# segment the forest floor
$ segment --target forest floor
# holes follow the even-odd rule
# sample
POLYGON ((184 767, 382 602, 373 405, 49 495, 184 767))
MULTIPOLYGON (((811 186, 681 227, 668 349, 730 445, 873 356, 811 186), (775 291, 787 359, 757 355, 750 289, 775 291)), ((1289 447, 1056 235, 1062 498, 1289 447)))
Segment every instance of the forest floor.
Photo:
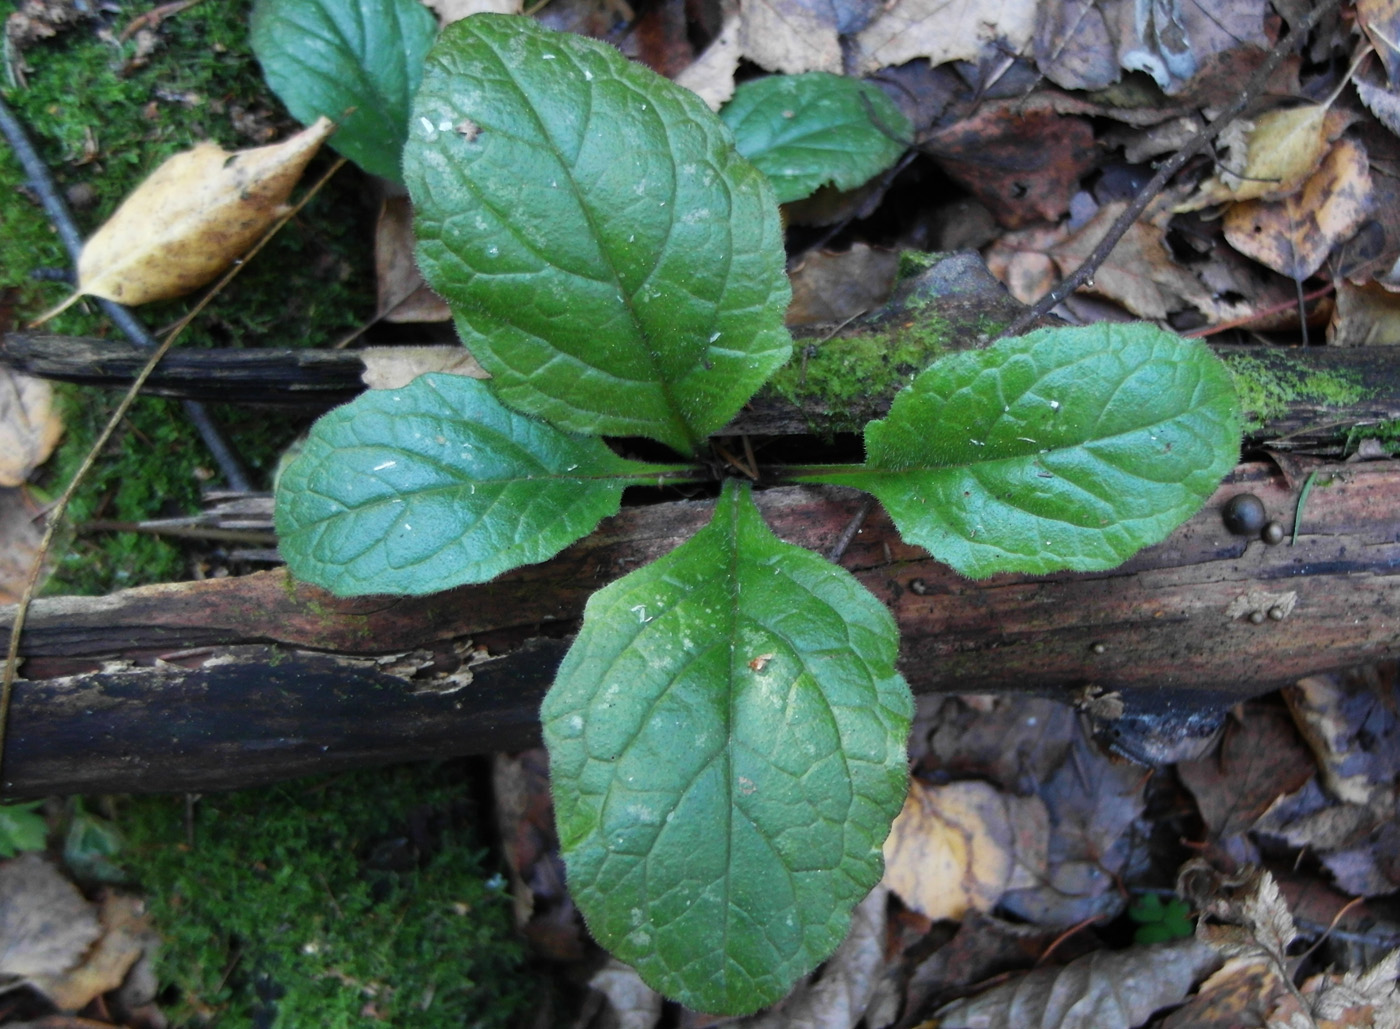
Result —
MULTIPOLYGON (((740 81, 768 72, 824 71, 870 78, 910 117, 916 137, 899 162, 862 188, 786 205, 794 329, 837 327, 884 303, 909 252, 975 250, 1016 299, 1030 306, 1092 256, 1094 272, 1054 313, 1073 322, 1146 320, 1185 334, 1273 347, 1400 343, 1400 8, 1373 0, 1314 8, 1307 0, 1134 4, 1127 0, 973 3, 551 0, 536 15, 550 27, 598 36, 719 105, 740 81), (1093 252, 1153 174, 1241 94, 1251 105, 1148 201, 1111 253, 1093 252)), ((1400 1026, 1400 673, 1385 664, 1314 676, 1192 724, 1126 726, 1106 737, 1118 697, 1092 688, 1062 702, 1031 696, 922 696, 910 744, 911 794, 885 848, 887 871, 840 950, 777 1007, 734 1024, 832 1029, 994 1025, 1023 1027, 1400 1026)), ((0 1025, 348 1025, 711 1026, 724 1022, 668 1003, 592 942, 565 889, 542 750, 293 783, 207 798, 64 798, 0 807, 0 882, 0 1025)), ((204 139, 234 149, 265 145, 300 128, 265 86, 247 41, 247 3, 17 0, 6 24, 3 90, 86 236, 163 160, 204 139)), ((394 200, 368 175, 344 168, 192 326, 184 347, 331 346, 349 337, 384 345, 452 340, 440 303, 415 291, 394 200)), ((175 401, 142 397, 76 498, 46 590, 97 595, 135 584, 241 574, 276 561, 266 549, 138 532, 150 520, 197 512, 203 487, 225 478, 175 401)), ((40 388, 1 369, 0 456, 0 603, 17 599, 49 504, 78 467, 115 400, 85 387, 40 388)), ((62 300, 70 260, 12 152, 0 147, 0 334, 62 300)), ((252 417, 235 405, 209 408, 255 489, 269 490, 279 458, 317 411, 252 417)), ((1391 460, 1400 430, 1390 422, 1338 433, 1336 459, 1391 460)), ((100 307, 80 301, 45 327, 69 336, 117 336, 100 307)), ((191 303, 181 298, 140 309, 153 331, 177 320, 191 303)), ((444 18, 484 8, 473 0, 436 0, 444 18)), ((313 158, 308 182, 332 163, 313 158)))

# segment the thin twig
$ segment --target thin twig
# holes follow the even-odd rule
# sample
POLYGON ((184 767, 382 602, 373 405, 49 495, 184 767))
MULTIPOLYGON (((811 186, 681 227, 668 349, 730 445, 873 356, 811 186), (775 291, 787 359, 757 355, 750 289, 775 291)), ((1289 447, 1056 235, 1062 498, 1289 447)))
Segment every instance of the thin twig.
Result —
POLYGON ((341 156, 300 200, 276 221, 240 262, 234 264, 191 310, 177 322, 152 354, 129 388, 76 473, 50 510, 46 526, 15 611, 0 688, 0 788, 3 788, 3 768, 10 706, 17 670, 19 647, 28 611, 33 599, 45 557, 73 495, 133 403, 147 379, 183 331, 252 259, 305 205, 346 162, 341 156))
POLYGON ((1323 0, 1298 23, 1290 34, 1276 45, 1256 71, 1243 91, 1184 146, 1160 166, 1157 172, 1122 212, 1083 263, 999 334, 998 338, 1019 335, 1039 321, 1093 276, 1123 236, 1172 177, 1190 160, 1212 143, 1226 127, 1238 118, 1253 101, 1288 54, 1303 42, 1322 17, 1337 6, 1338 0, 1323 0))
POLYGON ((837 539, 827 556, 832 563, 838 563, 859 531, 873 509, 874 505, 874 498, 868 495, 862 499, 860 507, 837 539))
MULTIPOLYGON (((34 148, 19 120, 0 97, 0 130, 17 158, 35 194, 39 200, 76 268, 83 246, 83 240, 47 167, 34 148)), ((230 488, 242 492, 252 491, 251 483, 240 462, 216 426, 202 403, 184 399, 182 406, 218 465, 230 488)), ((107 299, 95 298, 116 327, 142 347, 155 348, 156 340, 129 308, 107 299)))

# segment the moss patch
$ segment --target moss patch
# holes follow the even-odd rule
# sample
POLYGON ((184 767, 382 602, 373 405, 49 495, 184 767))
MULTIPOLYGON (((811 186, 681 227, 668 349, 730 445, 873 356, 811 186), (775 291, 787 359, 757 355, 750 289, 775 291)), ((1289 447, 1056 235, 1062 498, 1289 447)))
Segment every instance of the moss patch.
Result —
POLYGON ((1356 375, 1340 372, 1317 371, 1303 366, 1289 355, 1275 352, 1264 352, 1257 356, 1233 354, 1226 355, 1224 360, 1232 375, 1246 418, 1246 431, 1258 431, 1270 420, 1286 414, 1290 403, 1299 401, 1332 405, 1352 404, 1365 399, 1367 392, 1356 375))
POLYGON ((768 388, 783 399, 806 410, 812 433, 827 435, 861 431, 869 420, 883 415, 892 396, 945 351, 949 324, 937 315, 925 313, 897 319, 859 333, 823 341, 795 342, 793 359, 773 376, 768 388))
POLYGON ((203 798, 194 809, 192 846, 187 844, 184 800, 171 797, 134 798, 120 811, 119 822, 128 842, 122 861, 149 895, 148 906, 164 942, 158 972, 165 993, 163 1006, 176 1025, 358 1026, 376 1023, 407 1027, 506 1026, 526 1009, 538 987, 523 967, 523 949, 510 930, 510 908, 501 875, 489 875, 470 829, 471 806, 464 804, 460 764, 403 766, 203 798))
MULTIPOLYGON (((5 89, 5 98, 25 126, 61 190, 77 201, 74 214, 82 233, 92 233, 140 181, 170 155, 208 138, 230 149, 261 145, 298 127, 267 90, 247 43, 249 2, 201 3, 163 20, 150 38, 119 41, 121 30, 151 6, 142 0, 91 5, 102 17, 79 23, 23 51, 26 85, 5 89), (154 46, 141 61, 138 49, 154 46)), ((371 315, 374 303, 369 207, 362 179, 347 167, 267 247, 181 338, 181 347, 318 346, 330 343, 371 315)), ((198 489, 216 467, 176 404, 142 398, 74 505, 74 517, 133 520, 191 513, 198 508, 198 489)), ((68 269, 69 260, 8 147, 0 146, 0 285, 23 320, 62 300, 69 287, 31 278, 36 269, 68 269)), ((102 593, 125 585, 189 577, 182 549, 154 538, 107 533, 80 537, 47 592, 102 593)), ((307 421, 216 408, 212 412, 257 485, 267 485, 278 454, 307 421)), ((64 399, 69 419, 66 439, 37 484, 52 495, 62 489, 90 446, 115 396, 70 390, 64 399)), ((94 302, 81 302, 43 328, 54 333, 102 337, 117 335, 94 302)), ((137 313, 155 331, 182 315, 193 301, 183 299, 144 306, 137 313)), ((324 154, 312 163, 307 182, 326 169, 334 155, 324 154)))

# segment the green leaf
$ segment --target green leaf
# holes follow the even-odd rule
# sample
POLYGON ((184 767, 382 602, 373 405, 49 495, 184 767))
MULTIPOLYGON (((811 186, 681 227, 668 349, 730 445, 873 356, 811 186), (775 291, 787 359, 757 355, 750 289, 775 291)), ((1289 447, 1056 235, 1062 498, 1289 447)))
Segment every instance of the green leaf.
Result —
POLYGON ((732 1015, 779 1000, 795 979, 830 954, 846 933, 852 908, 882 876, 881 846, 906 794, 905 745, 913 707, 908 688, 894 668, 898 634, 891 614, 846 571, 772 535, 747 491, 728 482, 710 524, 674 552, 595 593, 542 710, 559 831, 572 894, 598 941, 636 968, 652 987, 697 1009, 732 1015))
POLYGON ((426 280, 451 304, 462 340, 493 376, 492 387, 507 404, 576 432, 653 437, 687 454, 726 423, 791 352, 783 316, 789 299, 778 210, 766 178, 735 152, 729 133, 697 97, 594 40, 544 29, 527 18, 478 14, 448 26, 433 49, 412 115, 404 171, 417 214, 418 260, 426 280))
POLYGON ((43 802, 35 801, 21 804, 0 805, 0 858, 7 859, 22 851, 44 850, 46 844, 47 824, 42 815, 36 812, 43 802))
POLYGON ((935 363, 897 396, 888 417, 866 427, 867 462, 863 467, 803 477, 805 481, 836 483, 865 489, 880 498, 903 537, 967 576, 981 577, 1002 571, 1100 570, 1115 567, 1140 548, 1160 541, 1201 506, 1239 457, 1240 411, 1229 373, 1208 348, 1149 326, 1101 324, 1082 328, 1041 330, 982 350, 957 353, 935 363))
POLYGON ((294 576, 345 596, 374 593, 425 594, 467 583, 484 582, 509 569, 545 560, 591 531, 602 518, 617 512, 625 485, 653 481, 664 469, 618 458, 598 439, 575 437, 503 407, 479 380, 431 373, 398 390, 370 391, 319 419, 298 456, 281 473, 274 512, 281 550, 294 576))
POLYGON ((870 83, 820 71, 797 75, 772 75, 741 84, 719 115, 734 134, 737 149, 772 180, 780 204, 803 199, 828 183, 843 191, 856 188, 892 165, 910 144, 914 132, 911 122, 881 89, 870 83))
POLYGON ((323 114, 341 125, 330 144, 366 171, 397 182, 402 181, 400 165, 412 97, 419 84, 423 63, 437 31, 437 22, 419 0, 258 0, 252 13, 251 44, 269 84, 296 118, 309 125, 323 114))

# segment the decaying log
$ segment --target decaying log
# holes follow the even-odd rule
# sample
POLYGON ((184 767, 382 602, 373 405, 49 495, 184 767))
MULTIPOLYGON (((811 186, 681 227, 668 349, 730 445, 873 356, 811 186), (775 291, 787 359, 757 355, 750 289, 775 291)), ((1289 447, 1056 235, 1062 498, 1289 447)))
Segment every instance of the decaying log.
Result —
MULTIPOLYGON (((711 501, 685 501, 627 509, 552 561, 513 572, 491 583, 422 598, 335 598, 275 571, 239 578, 143 587, 100 598, 54 598, 35 604, 22 645, 24 679, 16 686, 3 779, 8 796, 73 791, 194 790, 228 787, 388 760, 510 749, 537 740, 537 706, 592 591, 682 542, 707 520, 711 501)), ((1320 466, 1292 546, 1230 536, 1219 519, 1227 497, 1248 488, 1291 535, 1305 467, 1243 464, 1202 511, 1166 539, 1112 572, 963 579, 900 540, 877 507, 841 561, 893 610, 903 634, 901 668, 916 691, 1071 690, 1090 683, 1169 701, 1207 691, 1226 697, 1249 696, 1306 675, 1400 654, 1400 470, 1391 462, 1320 466)), ((829 547, 861 504, 861 494, 833 488, 780 488, 755 494, 779 536, 817 551, 829 547)))
MULTIPOLYGON (((1269 410, 1248 412, 1256 420, 1249 437, 1256 442, 1287 438, 1289 447, 1332 446, 1354 426, 1400 418, 1400 378, 1391 348, 1224 346, 1214 348, 1256 395, 1268 394, 1269 410)), ((1025 311, 990 274, 974 250, 927 257, 930 266, 899 284, 890 300, 879 309, 846 324, 803 328, 794 332, 794 363, 802 379, 807 362, 840 366, 874 337, 894 352, 922 351, 933 340, 928 327, 937 325, 936 346, 956 350, 987 344, 987 327, 1007 324, 1025 311)), ((315 413, 352 398, 364 388, 362 381, 367 366, 384 359, 397 348, 354 350, 280 349, 269 339, 262 348, 174 351, 165 358, 145 387, 149 394, 225 402, 293 406, 315 413)), ((14 333, 0 335, 0 365, 44 377, 87 385, 125 388, 146 360, 146 352, 117 341, 14 333)), ((719 435, 759 435, 828 434, 836 426, 855 426, 887 412, 895 387, 908 379, 903 374, 866 388, 861 396, 830 401, 770 388, 760 393, 719 435)), ((460 355, 462 347, 451 343, 441 349, 460 355)))

